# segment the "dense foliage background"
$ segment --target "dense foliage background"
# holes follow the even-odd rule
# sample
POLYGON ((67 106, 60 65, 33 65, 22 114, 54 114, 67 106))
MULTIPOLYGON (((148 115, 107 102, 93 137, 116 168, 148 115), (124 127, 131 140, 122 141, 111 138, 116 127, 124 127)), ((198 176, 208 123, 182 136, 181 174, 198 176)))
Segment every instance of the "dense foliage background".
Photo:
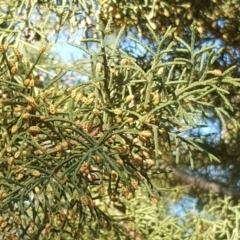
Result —
POLYGON ((0 235, 1 239, 217 239, 239 239, 239 189, 240 141, 239 126, 240 111, 239 45, 240 37, 239 1, 181 1, 92 1, 62 0, 50 1, 0 1, 1 62, 0 67, 0 133, 0 235))

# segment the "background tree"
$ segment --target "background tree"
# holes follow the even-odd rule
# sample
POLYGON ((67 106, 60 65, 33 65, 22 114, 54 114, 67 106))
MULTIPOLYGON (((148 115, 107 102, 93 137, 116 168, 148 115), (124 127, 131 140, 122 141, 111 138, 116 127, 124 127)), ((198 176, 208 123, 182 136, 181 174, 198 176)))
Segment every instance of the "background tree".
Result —
POLYGON ((238 185, 238 170, 239 106, 238 88, 239 84, 237 61, 237 35, 228 26, 234 19, 233 15, 238 11, 231 7, 230 1, 217 4, 209 1, 205 6, 196 1, 192 6, 187 2, 125 2, 39 1, 4 1, 1 5, 2 12, 1 25, 1 115, 1 192, 1 238, 9 239, 87 239, 99 237, 110 239, 130 238, 135 239, 233 239, 238 237, 238 205, 234 205, 239 198, 238 185), (64 58, 59 61, 60 54, 52 50, 62 40, 79 50, 79 59, 74 59, 74 65, 64 58), (198 201, 196 205, 198 211, 193 213, 189 207, 180 218, 173 213, 174 203, 191 196, 198 201), (210 130, 206 135, 200 131, 212 121, 220 121, 222 130, 222 141, 213 141, 210 130), (211 47, 218 36, 219 44, 211 47), (229 35, 216 35, 223 30, 229 35), (209 23, 214 24, 215 32, 209 23), (223 196, 218 199, 215 193, 223 196), (221 43, 225 48, 219 49, 221 43))

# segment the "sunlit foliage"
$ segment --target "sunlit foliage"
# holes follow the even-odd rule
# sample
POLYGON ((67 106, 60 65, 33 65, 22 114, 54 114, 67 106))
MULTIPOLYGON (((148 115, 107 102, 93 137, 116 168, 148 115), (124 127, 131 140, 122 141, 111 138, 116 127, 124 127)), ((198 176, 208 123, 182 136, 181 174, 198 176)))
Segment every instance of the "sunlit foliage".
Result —
MULTIPOLYGON (((235 66, 223 70, 216 62, 224 50, 210 46, 196 46, 200 31, 199 21, 192 21, 189 2, 172 4, 161 2, 129 2, 125 5, 113 2, 49 1, 5 1, 1 6, 3 16, 2 20, 0 54, 1 52, 0 101, 0 169, 0 238, 5 239, 95 239, 99 237, 106 239, 119 239, 125 237, 136 239, 230 239, 237 235, 238 229, 239 207, 229 198, 219 199, 214 195, 202 195, 202 200, 207 199, 208 203, 198 212, 189 212, 181 219, 170 213, 172 208, 171 200, 178 202, 188 190, 188 186, 172 188, 174 174, 181 174, 180 166, 191 169, 206 167, 220 162, 219 156, 207 146, 207 136, 193 136, 188 133, 202 126, 200 119, 209 117, 210 113, 219 119, 224 130, 223 134, 238 137, 239 122, 236 113, 238 106, 238 95, 231 96, 231 92, 240 86, 239 78, 234 76, 235 66), (83 52, 77 64, 58 63, 50 55, 51 47, 66 35, 68 44, 83 52), (148 34, 152 44, 146 44, 143 39, 134 36, 130 39, 149 57, 145 67, 133 53, 125 48, 123 37, 133 26, 137 27, 139 33, 148 34), (171 13, 177 11, 179 7, 188 13, 187 21, 191 21, 188 31, 190 38, 186 40, 177 23, 175 28, 166 22, 163 30, 156 15, 171 19, 171 13), (85 76, 75 84, 62 84, 62 79, 70 73, 85 76), (80 40, 77 35, 80 30, 83 34, 80 40), (158 25, 160 31, 156 31, 158 25)), ((204 190, 209 190, 207 181, 199 179, 196 188, 201 188, 201 183, 206 182, 204 190)), ((224 136, 225 144, 230 144, 233 138, 224 136)), ((214 192, 223 196, 227 191, 220 190, 214 192)), ((233 152, 229 151, 230 155, 237 152, 237 142, 233 152)))

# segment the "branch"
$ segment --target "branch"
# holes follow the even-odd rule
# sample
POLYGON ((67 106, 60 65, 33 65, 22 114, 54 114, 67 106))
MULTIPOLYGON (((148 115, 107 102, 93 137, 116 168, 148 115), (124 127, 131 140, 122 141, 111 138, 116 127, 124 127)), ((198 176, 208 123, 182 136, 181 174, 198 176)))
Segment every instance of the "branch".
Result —
POLYGON ((174 179, 184 184, 190 185, 191 187, 195 187, 205 191, 214 192, 212 193, 218 194, 222 196, 225 195, 230 196, 235 199, 240 199, 240 192, 238 191, 229 190, 227 187, 225 187, 219 183, 213 182, 208 180, 203 177, 196 177, 186 173, 184 171, 180 170, 175 167, 166 164, 162 164, 160 167, 161 169, 165 169, 167 168, 171 170, 172 170, 172 172, 174 179))

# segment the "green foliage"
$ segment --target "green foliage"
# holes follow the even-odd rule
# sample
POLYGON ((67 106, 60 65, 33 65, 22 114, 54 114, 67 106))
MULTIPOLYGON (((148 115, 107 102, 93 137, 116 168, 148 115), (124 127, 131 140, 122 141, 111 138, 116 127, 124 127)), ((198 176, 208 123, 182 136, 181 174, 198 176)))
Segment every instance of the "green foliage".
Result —
MULTIPOLYGON (((200 46, 205 43, 218 45, 219 44, 223 47, 223 51, 218 60, 218 64, 224 69, 234 65, 239 66, 239 58, 237 57, 239 53, 239 37, 238 20, 240 5, 238 0, 230 0, 226 1, 222 0, 207 0, 203 1, 199 0, 194 1, 186 0, 170 0, 166 1, 148 0, 137 0, 133 1, 119 0, 98 0, 101 7, 100 18, 107 22, 109 18, 113 18, 114 25, 115 29, 126 25, 129 32, 149 40, 149 42, 154 43, 154 39, 149 36, 149 32, 147 25, 151 26, 154 32, 158 35, 164 35, 168 27, 172 26, 176 27, 175 35, 180 36, 187 42, 191 37, 191 33, 189 29, 193 21, 196 21, 197 32, 196 37, 196 44, 200 46)), ((239 72, 239 68, 235 70, 235 74, 239 72)))
MULTIPOLYGON (((234 109, 228 97, 229 89, 240 85, 239 79, 231 77, 232 68, 224 72, 211 67, 219 54, 212 46, 195 49, 196 24, 192 24, 190 44, 182 38, 175 35, 176 29, 169 27, 162 38, 157 37, 151 26, 147 26, 157 47, 149 46, 134 38, 131 39, 152 55, 151 67, 146 71, 141 68, 135 59, 119 46, 125 27, 121 28, 112 47, 108 47, 108 40, 111 34, 112 20, 101 26, 96 37, 85 38, 81 43, 94 44, 96 51, 82 45, 70 43, 87 54, 86 61, 69 68, 58 69, 51 80, 42 88, 37 87, 33 71, 39 71, 39 63, 46 53, 46 47, 41 47, 31 64, 27 60, 29 56, 20 52, 15 45, 19 44, 20 32, 9 28, 10 34, 6 34, 6 41, 0 46, 1 62, 0 88, 1 92, 0 147, 0 210, 1 238, 6 239, 87 239, 100 237, 111 239, 137 235, 144 239, 200 239, 213 238, 217 236, 231 238, 230 232, 237 226, 224 220, 216 225, 216 216, 224 217, 224 214, 208 209, 208 217, 201 216, 194 222, 190 213, 183 222, 173 216, 168 216, 167 192, 171 192, 168 185, 169 169, 162 166, 166 163, 186 163, 181 157, 181 148, 185 146, 191 168, 195 167, 193 152, 199 152, 212 161, 218 160, 213 154, 205 149, 202 138, 186 137, 180 134, 199 127, 196 120, 206 115, 208 111, 214 112, 226 128, 233 124, 237 128, 240 124, 230 117, 234 109), (89 78, 86 81, 65 89, 60 83, 62 77, 71 71, 80 72, 89 78), (159 174, 160 184, 155 184, 150 176, 153 172, 159 174), (9 46, 5 43, 11 40, 12 33, 16 33, 14 41, 9 46), (175 150, 175 158, 166 159, 167 154, 171 155, 175 150), (117 212, 117 204, 120 204, 121 211, 117 212), (218 230, 223 227, 224 231, 220 234, 218 230), (216 232, 210 232, 214 228, 216 232)), ((50 9, 59 16, 59 31, 72 16, 70 11, 63 12, 67 4, 58 7, 38 1, 39 10, 50 9)), ((231 207, 228 216, 238 220, 238 207, 231 207)), ((27 19, 34 9, 31 5, 25 6, 27 19)), ((228 202, 223 202, 224 208, 228 208, 228 202)), ((19 1, 15 5, 23 8, 19 1)))

